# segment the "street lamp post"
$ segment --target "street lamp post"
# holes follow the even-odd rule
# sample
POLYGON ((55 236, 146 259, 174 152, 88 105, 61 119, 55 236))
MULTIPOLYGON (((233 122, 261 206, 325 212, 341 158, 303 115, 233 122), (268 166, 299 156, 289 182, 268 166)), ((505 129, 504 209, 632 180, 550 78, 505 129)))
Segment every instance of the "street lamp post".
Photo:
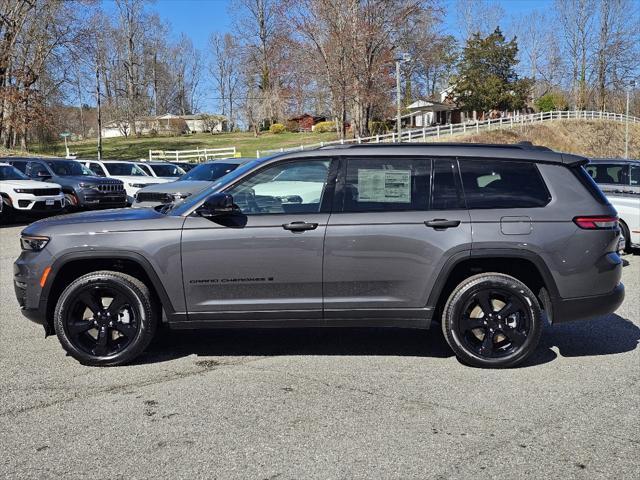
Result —
POLYGON ((402 129, 401 124, 401 110, 402 106, 401 97, 401 88, 400 69, 401 63, 405 63, 411 61, 411 56, 407 53, 403 53, 401 57, 396 60, 396 105, 397 103, 396 122, 397 140, 400 144, 401 140, 402 129))
POLYGON ((626 111, 625 134, 625 159, 629 158, 628 146, 629 142, 629 115, 630 95, 631 89, 637 85, 636 81, 633 81, 628 84, 626 99, 626 111))

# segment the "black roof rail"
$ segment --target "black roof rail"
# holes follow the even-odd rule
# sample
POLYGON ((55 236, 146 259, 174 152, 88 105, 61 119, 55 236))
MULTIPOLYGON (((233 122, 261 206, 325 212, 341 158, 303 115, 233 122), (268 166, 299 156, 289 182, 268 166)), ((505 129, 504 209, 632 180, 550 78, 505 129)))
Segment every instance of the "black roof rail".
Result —
POLYGON ((534 145, 530 142, 521 142, 514 144, 500 144, 478 143, 450 142, 412 142, 408 143, 372 143, 350 144, 326 145, 318 148, 319 150, 338 149, 346 149, 373 146, 377 148, 427 147, 449 147, 472 148, 493 148, 510 149, 548 151, 553 152, 553 150, 547 147, 534 145))

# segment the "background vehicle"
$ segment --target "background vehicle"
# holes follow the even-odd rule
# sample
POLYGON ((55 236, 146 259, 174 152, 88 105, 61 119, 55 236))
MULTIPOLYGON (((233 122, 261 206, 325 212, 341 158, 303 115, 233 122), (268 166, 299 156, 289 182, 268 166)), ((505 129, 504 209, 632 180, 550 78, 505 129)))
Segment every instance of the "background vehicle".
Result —
POLYGON ((144 172, 153 177, 160 178, 170 181, 175 180, 186 173, 183 169, 178 166, 168 162, 135 162, 144 172))
POLYGON ((150 185, 154 185, 167 182, 168 180, 161 178, 151 177, 133 162, 117 161, 78 160, 92 171, 96 176, 114 178, 122 181, 128 196, 127 200, 129 204, 133 204, 135 194, 142 188, 150 185))
POLYGON ((200 164, 195 163, 185 162, 169 162, 181 168, 186 172, 188 172, 200 164))
POLYGON ((126 194, 123 183, 119 180, 99 177, 94 175, 87 167, 74 160, 46 158, 8 158, 7 162, 34 180, 55 182, 61 186, 65 199, 65 208, 125 207, 127 203, 126 194))
POLYGON ((170 208, 93 212, 36 222, 22 231, 23 252, 14 264, 16 295, 25 315, 56 333, 66 351, 79 361, 94 365, 118 365, 133 359, 145 349, 163 318, 171 328, 276 326, 388 326, 426 329, 438 319, 451 349, 464 363, 487 367, 511 367, 525 360, 536 349, 545 316, 552 324, 611 313, 623 302, 622 261, 615 249, 620 235, 615 211, 583 167, 588 159, 525 145, 394 144, 324 148, 253 160, 222 177, 216 187, 197 193, 170 208))
POLYGON ((183 199, 204 189, 212 186, 214 181, 234 170, 240 165, 251 160, 246 158, 234 158, 232 159, 218 160, 201 164, 185 174, 176 181, 143 188, 136 195, 133 207, 151 207, 183 199))
POLYGON ((634 249, 640 248, 640 160, 610 159, 593 159, 585 168, 603 191, 618 213, 622 234, 625 239, 626 251, 630 252, 634 249))
POLYGON ((12 166, 6 163, 0 163, 0 203, 3 204, 2 209, 6 218, 12 211, 20 211, 24 213, 54 212, 61 211, 64 207, 64 197, 60 185, 53 183, 40 182, 32 180, 27 176, 12 166))

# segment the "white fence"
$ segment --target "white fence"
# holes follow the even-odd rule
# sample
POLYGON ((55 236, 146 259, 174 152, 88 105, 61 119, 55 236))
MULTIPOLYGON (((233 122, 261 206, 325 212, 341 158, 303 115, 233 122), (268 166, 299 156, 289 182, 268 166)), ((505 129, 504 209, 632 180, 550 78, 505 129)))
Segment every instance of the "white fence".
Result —
POLYGON ((370 143, 419 142, 429 139, 438 139, 447 136, 497 129, 510 128, 531 124, 564 119, 591 120, 608 120, 635 123, 640 123, 640 118, 623 114, 598 111, 551 111, 479 121, 474 121, 457 124, 438 125, 417 129, 403 130, 399 137, 395 132, 387 134, 332 141, 271 150, 256 150, 257 157, 280 152, 298 151, 332 145, 370 143))
POLYGON ((161 150, 149 150, 149 161, 161 160, 164 161, 182 161, 199 163, 213 159, 230 158, 237 156, 236 147, 225 148, 186 150, 165 151, 161 150))

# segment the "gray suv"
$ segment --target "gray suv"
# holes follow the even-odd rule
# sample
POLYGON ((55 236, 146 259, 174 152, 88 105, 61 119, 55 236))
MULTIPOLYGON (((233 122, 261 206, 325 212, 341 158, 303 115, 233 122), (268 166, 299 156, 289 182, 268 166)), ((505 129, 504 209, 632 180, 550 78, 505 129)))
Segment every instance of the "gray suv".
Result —
POLYGON ((12 157, 4 160, 34 180, 52 182, 61 185, 65 199, 65 207, 69 210, 84 208, 106 208, 125 207, 127 203, 127 197, 123 182, 116 179, 99 177, 79 162, 70 159, 48 158, 36 158, 12 157))
POLYGON ((15 291, 25 316, 43 325, 47 334, 55 333, 68 353, 85 365, 119 365, 134 359, 146 348, 161 322, 175 329, 212 327, 371 326, 429 328, 432 321, 440 321, 447 342, 464 363, 486 367, 511 367, 523 361, 537 348, 545 316, 552 324, 614 312, 623 301, 622 262, 616 251, 620 232, 615 211, 583 168, 588 159, 529 145, 411 144, 323 148, 258 159, 241 165, 207 189, 176 204, 153 208, 85 213, 35 222, 22 231, 22 253, 15 263, 15 291))

